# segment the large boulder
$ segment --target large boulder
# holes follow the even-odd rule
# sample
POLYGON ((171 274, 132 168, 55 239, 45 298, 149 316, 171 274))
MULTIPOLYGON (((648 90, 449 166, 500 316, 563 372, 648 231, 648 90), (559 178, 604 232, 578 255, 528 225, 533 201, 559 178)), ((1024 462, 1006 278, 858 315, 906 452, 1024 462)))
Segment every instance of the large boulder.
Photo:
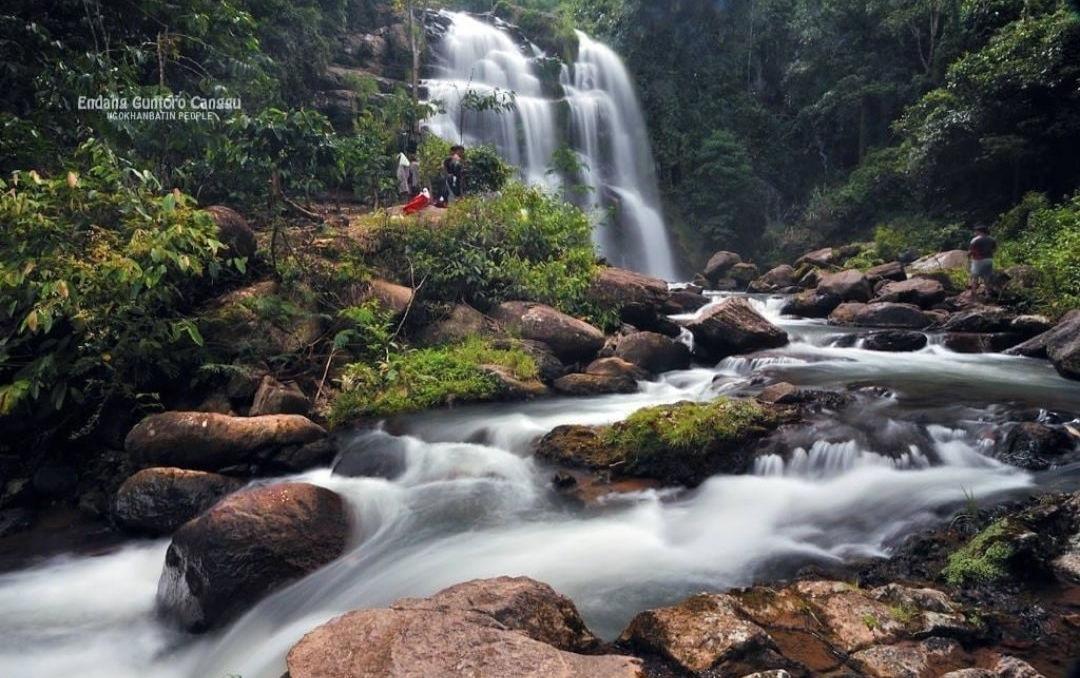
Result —
POLYGON ((819 293, 815 288, 800 293, 788 299, 780 308, 781 314, 807 318, 826 318, 838 306, 842 303, 842 299, 836 294, 827 294, 819 293))
POLYGON ((602 268, 592 280, 586 292, 586 300, 602 308, 617 308, 622 321, 643 329, 660 331, 671 324, 666 318, 666 309, 670 295, 667 283, 662 279, 619 268, 602 268))
POLYGON ((665 485, 697 486, 714 474, 741 474, 748 470, 767 439, 780 427, 797 419, 797 409, 758 401, 718 399, 709 403, 682 402, 642 409, 627 419, 607 426, 562 425, 554 428, 537 442, 534 452, 536 458, 568 468, 589 470, 612 479, 645 478, 658 481, 665 485), (683 438, 669 434, 673 430, 694 430, 694 435, 683 438))
POLYGON ((352 678, 358 676, 377 676, 381 678, 411 678, 415 676, 470 676, 474 678, 644 678, 645 674, 638 659, 621 655, 579 654, 594 650, 600 643, 588 630, 571 602, 542 583, 525 578, 503 578, 473 581, 451 587, 428 599, 401 599, 387 609, 358 610, 338 617, 307 634, 291 649, 286 660, 290 678, 352 678))
POLYGON ((594 358, 604 343, 604 334, 595 327, 546 305, 533 302, 517 301, 507 301, 492 309, 490 315, 505 328, 525 339, 539 341, 547 345, 561 362, 570 363, 594 358))
POLYGON ((615 356, 640 367, 653 374, 658 374, 669 371, 689 368, 691 361, 690 349, 686 345, 658 333, 645 331, 633 333, 620 338, 615 350, 615 356))
POLYGON ((929 308, 945 300, 947 293, 944 287, 939 281, 925 277, 917 277, 899 281, 889 281, 878 290, 873 299, 874 302, 885 302, 908 303, 924 308, 929 308))
POLYGON ((868 334, 862 338, 862 347, 868 350, 888 352, 906 352, 917 351, 925 347, 928 342, 927 336, 921 332, 909 330, 880 330, 868 334))
POLYGON ((966 308, 950 315, 940 326, 941 330, 947 332, 971 332, 982 333, 1005 332, 1012 330, 1014 321, 1017 316, 1016 312, 1006 308, 995 306, 988 306, 980 304, 966 308))
POLYGON ((928 255, 920 258, 908 265, 907 270, 909 275, 922 274, 929 274, 952 271, 957 269, 966 270, 969 264, 968 253, 964 250, 951 250, 928 255))
POLYGON ((163 614, 189 631, 201 632, 228 621, 271 592, 314 571, 343 554, 349 527, 348 514, 340 496, 330 490, 305 483, 294 482, 260 487, 230 495, 206 512, 183 525, 174 533, 165 558, 165 565, 158 584, 157 605, 163 614))
POLYGON ((199 470, 216 471, 244 464, 254 464, 279 454, 286 448, 297 448, 327 437, 327 431, 304 416, 292 414, 238 417, 213 413, 172 411, 152 415, 143 419, 129 432, 125 440, 125 450, 136 463, 143 466, 169 466, 199 470))
POLYGON ((902 264, 897 261, 893 261, 873 267, 867 270, 865 274, 869 283, 873 286, 882 281, 904 281, 907 277, 902 264))
POLYGON ((924 312, 915 305, 884 302, 869 304, 852 302, 839 305, 828 317, 831 324, 868 327, 910 329, 920 330, 929 327, 934 321, 934 317, 924 312))
POLYGON ((626 377, 636 381, 648 380, 652 375, 644 368, 617 357, 609 356, 610 357, 599 358, 588 365, 584 371, 586 374, 610 377, 626 377))
POLYGON ((836 263, 838 260, 837 252, 831 248, 823 248, 806 253, 799 257, 794 263, 794 267, 798 269, 806 265, 823 268, 826 268, 836 263))
POLYGON ((200 330, 206 341, 223 346, 248 346, 251 353, 257 355, 279 355, 303 352, 325 334, 325 315, 312 300, 271 280, 258 282, 210 300, 199 309, 198 322, 200 330))
POLYGON ((742 297, 732 297, 704 311, 701 315, 686 323, 686 327, 694 336, 694 353, 704 360, 718 360, 728 356, 783 346, 789 342, 787 333, 767 320, 756 311, 748 300, 742 297))
POLYGON ((578 396, 593 396, 598 395, 635 393, 638 389, 638 382, 629 376, 624 376, 588 373, 570 373, 555 380, 552 384, 552 388, 557 392, 565 395, 578 396))
POLYGON ((794 269, 790 265, 784 264, 773 268, 751 282, 748 286, 749 292, 774 292, 787 289, 796 286, 798 282, 798 278, 794 269))
POLYGON ((218 474, 175 468, 158 468, 144 469, 132 475, 120 486, 114 499, 112 516, 117 525, 128 531, 157 536, 170 534, 183 524, 208 509, 223 497, 240 489, 243 485, 243 481, 218 474))
POLYGON ((871 286, 862 272, 854 269, 850 269, 831 274, 824 275, 819 282, 816 289, 818 294, 838 296, 842 301, 850 301, 865 302, 869 300, 871 295, 871 286))
POLYGON ((1010 354, 1032 357, 1048 358, 1053 364, 1058 373, 1069 379, 1080 379, 1080 310, 1073 310, 1063 316, 1053 328, 1006 351, 1010 354))
POLYGON ((451 343, 460 342, 473 337, 489 334, 494 330, 493 322, 479 311, 472 307, 465 304, 455 304, 446 316, 437 319, 424 326, 419 332, 416 338, 416 343, 421 346, 428 346, 451 343))
POLYGON ((714 284, 728 276, 729 271, 736 265, 742 263, 742 257, 736 253, 727 251, 719 251, 712 255, 703 269, 702 274, 708 282, 714 284))

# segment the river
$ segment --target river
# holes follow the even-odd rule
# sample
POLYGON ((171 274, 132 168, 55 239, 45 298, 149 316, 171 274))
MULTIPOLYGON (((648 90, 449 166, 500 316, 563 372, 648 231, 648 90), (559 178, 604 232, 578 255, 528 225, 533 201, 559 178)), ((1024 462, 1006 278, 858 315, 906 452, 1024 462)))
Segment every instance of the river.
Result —
POLYGON ((1036 476, 999 463, 983 454, 1004 425, 1019 418, 1066 422, 1080 416, 1080 383, 1060 379, 1048 363, 1018 357, 954 354, 935 341, 916 353, 891 354, 831 346, 839 331, 820 322, 780 318, 777 298, 754 297, 757 308, 790 333, 794 341, 785 348, 665 375, 633 394, 472 407, 415 416, 393 430, 407 450, 407 471, 396 480, 339 478, 320 468, 297 477, 341 492, 354 512, 356 530, 346 556, 264 601, 227 629, 201 637, 186 636, 158 623, 152 608, 168 540, 134 541, 105 555, 60 557, 22 571, 0 575, 0 674, 5 678, 221 678, 276 678, 284 672, 284 654, 307 630, 349 609, 383 606, 402 596, 426 596, 459 581, 502 575, 530 575, 572 598, 594 633, 612 639, 638 610, 674 603, 699 590, 717 591, 787 573, 803 564, 888 555, 890 547, 915 530, 943 521, 966 505, 1037 490, 1047 483, 1072 483, 1071 467, 1036 476), (586 510, 562 500, 550 490, 551 472, 529 456, 530 443, 557 424, 613 422, 646 405, 751 393, 776 380, 855 392, 859 404, 843 416, 824 415, 778 443, 794 453, 762 457, 748 476, 713 477, 691 492, 640 490, 586 510))

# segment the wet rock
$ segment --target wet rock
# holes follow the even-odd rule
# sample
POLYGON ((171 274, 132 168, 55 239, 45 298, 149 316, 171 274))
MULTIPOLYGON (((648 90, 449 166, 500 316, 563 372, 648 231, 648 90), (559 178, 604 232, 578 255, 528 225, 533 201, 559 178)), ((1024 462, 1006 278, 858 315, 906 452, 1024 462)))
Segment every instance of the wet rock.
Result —
POLYGON ((718 360, 728 356, 782 346, 788 344, 788 335, 759 314, 744 297, 735 297, 726 300, 707 310, 699 317, 686 323, 686 328, 694 335, 695 353, 704 360, 718 360))
POLYGON ((1076 442, 1065 430, 1034 422, 1023 422, 1010 427, 1001 443, 994 450, 993 456, 1003 462, 1029 471, 1040 471, 1049 468, 1051 464, 1050 459, 1057 458, 1073 451, 1076 442))
POLYGON ((1007 354, 1050 359, 1059 374, 1069 379, 1080 379, 1080 310, 1074 310, 1065 314, 1053 328, 1006 351, 1007 354))
POLYGON ((951 332, 942 335, 942 344, 950 350, 960 353, 993 353, 1002 352, 1021 343, 1023 338, 1019 333, 1003 332, 985 334, 973 333, 951 332))
POLYGON ((914 305, 886 302, 867 304, 848 302, 840 305, 828 316, 831 324, 870 327, 895 328, 922 330, 933 324, 933 316, 929 315, 914 305))
POLYGON ((500 304, 491 311, 491 316, 506 328, 519 334, 523 338, 542 342, 548 346, 558 359, 564 362, 571 363, 580 360, 591 360, 604 344, 604 335, 599 329, 548 306, 532 302, 511 301, 500 304))
POLYGON ((780 309, 781 314, 807 318, 825 318, 842 303, 842 299, 836 294, 821 294, 816 290, 808 290, 789 299, 780 309))
POLYGON ((265 374, 256 392, 248 416, 256 416, 278 414, 292 414, 307 415, 310 409, 311 404, 309 399, 295 383, 284 384, 265 374))
POLYGON ((200 632, 219 625, 237 616, 267 594, 320 568, 343 553, 348 530, 348 517, 341 497, 332 491, 304 483, 285 483, 260 487, 230 495, 203 514, 181 526, 174 534, 166 554, 165 565, 158 585, 157 604, 159 611, 189 631, 200 632))
POLYGON ((1006 332, 1011 330, 1017 314, 1012 310, 995 306, 976 305, 968 307, 963 310, 952 314, 941 324, 940 329, 945 332, 966 332, 985 333, 1006 332))
POLYGON ((315 468, 325 467, 331 463, 337 454, 337 446, 332 438, 323 438, 299 446, 291 445, 270 449, 259 455, 258 462, 260 472, 268 474, 283 474, 303 472, 315 468))
POLYGON ((690 349, 684 344, 668 337, 654 332, 638 332, 621 338, 615 350, 615 356, 640 367, 653 374, 659 374, 669 371, 689 368, 691 361, 690 349))
POLYGON ((166 412, 147 417, 138 423, 128 434, 125 440, 125 451, 138 463, 144 466, 167 466, 199 470, 216 471, 230 467, 250 463, 275 450, 290 446, 300 446, 326 437, 326 430, 301 415, 268 415, 257 417, 234 417, 212 413, 188 412, 166 412))
POLYGON ((696 486, 714 474, 744 474, 752 463, 760 444, 782 425, 794 421, 798 416, 795 409, 752 400, 717 400, 707 404, 683 402, 638 410, 632 418, 603 427, 572 425, 557 426, 539 440, 534 451, 536 458, 572 468, 588 469, 606 474, 612 479, 635 478, 655 479, 668 486, 696 486), (674 440, 663 434, 668 428, 692 426, 699 428, 693 442, 674 440))
POLYGON ((170 534, 183 524, 207 510, 223 497, 240 489, 243 485, 242 481, 218 474, 174 468, 155 467, 141 470, 130 477, 119 488, 113 503, 112 515, 117 525, 128 531, 157 536, 170 534))
POLYGON ((917 351, 925 347, 928 342, 926 335, 921 332, 902 330, 883 330, 865 335, 862 340, 862 347, 868 350, 888 352, 908 352, 917 351))
POLYGON ((851 269, 823 276, 817 286, 817 294, 835 295, 845 302, 851 301, 864 302, 870 300, 871 290, 870 285, 862 271, 851 269))
POLYGON ((572 603, 545 585, 523 578, 502 577, 492 580, 471 581, 445 590, 432 598, 398 600, 388 609, 360 610, 343 615, 311 631, 293 647, 286 658, 290 678, 349 678, 362 675, 384 678, 466 675, 478 678, 645 678, 639 660, 621 655, 585 655, 577 652, 593 649, 598 643, 581 620, 572 603))
POLYGON ((874 296, 873 302, 886 302, 909 303, 925 309, 944 301, 947 295, 945 288, 939 281, 924 277, 916 277, 896 282, 890 281, 878 290, 874 296))
POLYGON ((794 404, 800 401, 800 389, 796 386, 787 382, 780 382, 780 383, 769 385, 760 392, 757 397, 760 401, 776 404, 794 404))
POLYGON ((382 431, 369 431, 357 435, 342 444, 339 454, 331 468, 332 474, 349 477, 375 477, 393 480, 400 477, 407 469, 407 452, 405 443, 402 438, 390 435, 382 431))

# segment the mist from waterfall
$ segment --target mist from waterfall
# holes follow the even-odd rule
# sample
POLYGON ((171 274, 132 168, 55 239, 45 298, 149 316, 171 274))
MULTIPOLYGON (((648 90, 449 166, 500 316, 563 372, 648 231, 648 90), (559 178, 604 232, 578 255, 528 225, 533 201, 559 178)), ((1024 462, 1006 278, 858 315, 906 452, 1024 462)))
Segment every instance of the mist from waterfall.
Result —
POLYGON ((680 279, 660 205, 651 147, 633 84, 620 58, 609 48, 578 31, 579 53, 574 65, 561 64, 558 83, 548 82, 546 92, 539 65, 546 57, 536 46, 519 44, 505 29, 463 13, 443 12, 450 22, 445 34, 431 46, 435 64, 425 84, 428 100, 440 102, 444 110, 425 123, 430 132, 448 140, 468 145, 491 144, 508 163, 515 165, 524 182, 560 192, 591 214, 598 223, 592 235, 600 253, 613 264, 673 281, 680 279), (492 97, 504 102, 512 91, 515 108, 503 112, 463 110, 459 102, 470 91, 481 97, 492 97), (569 177, 554 171, 556 152, 565 149, 573 151, 581 168, 569 177))

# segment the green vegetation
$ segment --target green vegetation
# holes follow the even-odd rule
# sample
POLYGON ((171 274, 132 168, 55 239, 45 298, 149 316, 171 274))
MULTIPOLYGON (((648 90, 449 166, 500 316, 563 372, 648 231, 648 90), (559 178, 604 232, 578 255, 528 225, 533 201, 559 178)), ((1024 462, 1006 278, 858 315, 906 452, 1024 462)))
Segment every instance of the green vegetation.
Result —
POLYGON ((538 368, 534 360, 518 348, 495 348, 477 337, 460 344, 411 350, 390 354, 383 361, 353 363, 346 368, 342 380, 342 393, 335 398, 330 416, 333 426, 365 418, 379 417, 397 413, 423 410, 438 406, 488 400, 498 395, 500 381, 481 366, 494 365, 506 367, 517 380, 537 379, 538 368))
POLYGON ((386 219, 374 232, 375 246, 391 271, 396 271, 400 282, 413 285, 425 282, 420 292, 425 302, 464 302, 482 310, 509 299, 528 299, 546 303, 574 315, 589 317, 600 313, 583 299, 596 267, 589 220, 580 210, 538 189, 511 182, 499 195, 485 199, 470 197, 452 205, 437 228, 420 228, 405 220, 386 219))
POLYGON ((245 259, 221 260, 224 249, 210 216, 195 209, 191 198, 176 190, 164 194, 151 175, 124 164, 104 145, 91 139, 80 148, 81 165, 60 178, 45 178, 35 172, 17 172, 7 181, 0 180, 0 217, 8 243, 0 257, 0 286, 5 303, 0 309, 0 414, 52 412, 72 403, 102 403, 113 395, 133 395, 158 379, 178 376, 183 366, 198 363, 202 336, 185 314, 189 304, 210 289, 210 285, 228 269, 241 274, 247 265, 245 259))
POLYGON ((1030 194, 1015 208, 1002 217, 996 235, 1002 242, 1001 259, 1003 263, 1028 264, 1036 273, 1030 285, 1021 289, 1032 309, 1056 316, 1068 310, 1080 308, 1080 192, 1067 201, 1058 205, 1051 204, 1044 195, 1030 194))
POLYGON ((679 456, 704 455, 716 447, 746 439, 776 425, 779 421, 776 414, 755 401, 748 399, 731 399, 721 398, 708 403, 686 402, 640 409, 622 421, 605 428, 600 435, 601 443, 639 458, 671 454, 679 456))
POLYGON ((990 584, 1008 577, 1010 573, 1009 564, 1014 552, 1014 547, 1009 542, 1010 525, 1005 519, 992 524, 973 538, 966 545, 949 556, 948 562, 942 573, 945 581, 952 585, 990 584))

